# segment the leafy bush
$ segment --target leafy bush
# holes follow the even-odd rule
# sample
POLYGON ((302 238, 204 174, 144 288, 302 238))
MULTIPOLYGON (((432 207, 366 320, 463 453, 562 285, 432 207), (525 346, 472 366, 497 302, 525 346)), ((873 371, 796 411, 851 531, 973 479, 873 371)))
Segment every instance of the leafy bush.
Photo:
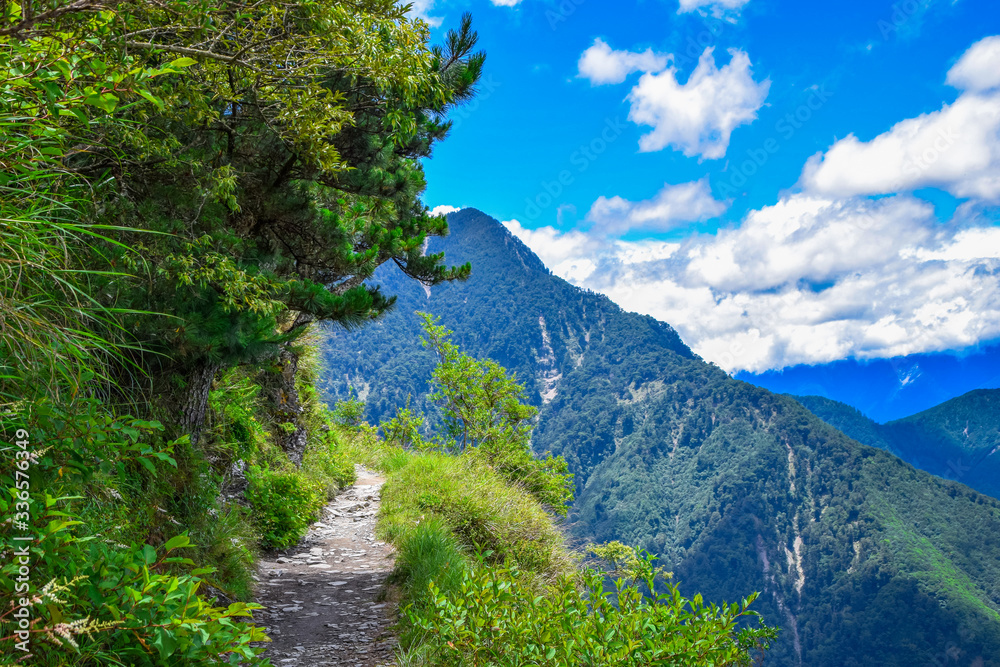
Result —
MULTIPOLYGON (((222 608, 207 603, 203 586, 216 584, 214 568, 198 568, 192 559, 180 556, 180 550, 197 551, 186 533, 163 539, 158 547, 137 539, 121 544, 109 534, 94 532, 99 493, 121 499, 124 494, 111 485, 102 490, 96 484, 114 482, 130 495, 129 485, 144 485, 173 469, 176 442, 153 448, 159 424, 129 419, 107 420, 96 404, 81 404, 72 412, 37 402, 29 415, 4 420, 4 433, 30 433, 32 442, 45 442, 47 447, 27 451, 26 457, 6 457, 0 464, 0 513, 28 512, 28 529, 8 522, 0 523, 0 553, 17 554, 27 545, 32 587, 26 591, 19 579, 20 556, 0 562, 0 598, 13 602, 0 611, 0 626, 11 630, 0 634, 0 653, 11 658, 22 655, 21 648, 30 648, 32 665, 176 665, 229 664, 266 665, 249 643, 266 640, 263 631, 242 620, 258 606, 238 603, 222 608), (31 480, 27 489, 18 489, 17 462, 27 462, 31 480), (61 489, 88 495, 51 495, 61 489), (85 517, 74 507, 78 500, 91 517, 85 517), (20 618, 31 618, 27 628, 19 628, 20 618), (31 425, 20 432, 16 427, 19 420, 31 425)), ((131 536, 156 524, 134 515, 131 536)), ((120 509, 128 507, 122 499, 109 503, 117 511, 103 521, 110 526, 120 509)), ((166 516, 147 500, 147 508, 155 517, 166 516)), ((124 529, 116 537, 126 538, 124 529)))
POLYGON ((275 548, 283 548, 295 543, 304 535, 310 523, 318 519, 319 511, 326 499, 326 490, 323 484, 297 470, 285 471, 251 466, 248 470, 247 478, 249 485, 245 495, 252 507, 263 538, 267 544, 275 548))
POLYGON ((543 665, 551 667, 669 665, 713 665, 719 667, 753 664, 753 652, 765 650, 777 634, 769 627, 738 629, 738 623, 757 617, 748 607, 757 596, 726 606, 704 605, 699 595, 692 600, 684 599, 669 581, 657 591, 657 572, 648 553, 632 560, 638 568, 628 577, 615 579, 612 590, 607 590, 605 573, 592 569, 583 570, 578 579, 565 577, 540 592, 516 565, 499 568, 485 567, 485 563, 464 572, 459 589, 450 593, 431 581, 427 592, 433 603, 420 608, 410 607, 406 614, 415 631, 425 638, 420 653, 425 662, 436 665, 543 665))
POLYGON ((327 432, 321 437, 317 434, 308 445, 304 454, 301 468, 304 473, 326 489, 328 498, 333 496, 340 489, 350 485, 356 479, 356 475, 353 464, 339 446, 332 432, 327 432))
POLYGON ((383 441, 390 445, 406 449, 414 449, 421 451, 434 447, 436 443, 425 440, 422 432, 426 421, 422 415, 406 407, 398 409, 395 417, 387 421, 383 421, 379 426, 383 441))
POLYGON ((362 423, 365 410, 365 403, 357 400, 346 400, 337 402, 332 409, 332 413, 333 421, 338 425, 346 427, 357 427, 362 423))

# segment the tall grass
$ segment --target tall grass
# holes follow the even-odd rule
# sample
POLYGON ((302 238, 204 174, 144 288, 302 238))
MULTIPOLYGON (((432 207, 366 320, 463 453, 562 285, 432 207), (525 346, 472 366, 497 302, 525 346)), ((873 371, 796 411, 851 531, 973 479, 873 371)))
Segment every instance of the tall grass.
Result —
MULTIPOLYGON (((467 552, 490 552, 491 562, 513 561, 526 570, 550 580, 571 569, 573 564, 562 535, 540 504, 531 494, 506 480, 478 459, 430 452, 421 454, 409 454, 406 463, 389 474, 383 491, 379 530, 386 540, 403 544, 415 526, 429 519, 439 520, 467 552)), ((397 465, 403 460, 399 453, 391 453, 382 457, 391 464, 397 465)))

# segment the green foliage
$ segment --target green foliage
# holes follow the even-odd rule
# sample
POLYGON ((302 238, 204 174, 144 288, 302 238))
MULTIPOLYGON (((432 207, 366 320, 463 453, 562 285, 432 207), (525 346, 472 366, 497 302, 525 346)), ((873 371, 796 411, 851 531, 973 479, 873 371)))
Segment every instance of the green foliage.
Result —
MULTIPOLYGON (((522 485, 540 501, 550 506, 559 514, 566 514, 573 495, 572 475, 568 471, 565 459, 547 454, 541 459, 534 457, 530 444, 530 435, 537 409, 524 403, 524 387, 501 366, 490 359, 476 359, 461 352, 450 340, 451 333, 429 314, 421 313, 425 336, 424 345, 434 351, 439 362, 433 373, 433 391, 429 397, 441 406, 444 417, 444 434, 437 439, 444 449, 464 453, 481 459, 511 482, 522 485)), ((402 429, 401 411, 392 423, 394 432, 402 429)), ((416 427, 407 410, 407 426, 412 432, 416 427)))
POLYGON ((367 454, 367 464, 391 463, 383 490, 378 532, 398 548, 394 581, 402 586, 405 617, 401 639, 406 651, 400 664, 453 665, 648 665, 689 664, 750 665, 753 652, 763 652, 776 634, 772 628, 747 626, 757 615, 748 609, 756 595, 736 605, 704 605, 699 595, 687 601, 671 583, 655 583, 662 570, 653 566, 653 558, 617 543, 594 549, 627 576, 606 589, 607 574, 590 568, 576 573, 572 556, 565 550, 561 536, 537 499, 475 458, 431 452, 406 451, 383 442, 369 441, 353 451, 367 454))
POLYGON ((319 512, 327 498, 326 488, 320 483, 295 470, 274 470, 253 466, 248 469, 247 479, 250 484, 245 495, 252 507, 262 535, 268 545, 275 548, 284 548, 297 542, 305 533, 310 523, 318 519, 319 512))
MULTIPOLYGON (((73 491, 94 494, 93 484, 115 484, 124 490, 133 484, 147 485, 179 464, 171 456, 180 442, 158 449, 145 444, 160 425, 133 420, 109 421, 91 401, 89 417, 37 402, 34 414, 6 416, 4 433, 26 434, 31 443, 46 442, 45 448, 23 450, 28 456, 6 456, 0 467, 0 511, 10 517, 16 512, 27 512, 29 528, 25 531, 8 522, 0 524, 0 550, 9 554, 27 546, 33 588, 19 581, 18 561, 12 557, 0 565, 0 592, 14 603, 0 613, 6 631, 0 638, 5 656, 19 655, 14 646, 26 638, 13 632, 15 625, 5 622, 26 613, 35 621, 27 631, 35 665, 80 665, 237 664, 269 664, 255 657, 260 651, 249 644, 266 638, 261 630, 241 619, 258 607, 239 603, 220 609, 204 600, 204 584, 213 581, 214 568, 198 567, 178 550, 196 551, 186 533, 175 534, 157 545, 135 540, 122 544, 95 530, 89 498, 57 494, 73 491), (28 462, 28 487, 16 478, 20 462, 28 462), (35 537, 27 542, 14 539, 27 533, 35 537), (89 501, 77 509, 79 500, 89 501)), ((138 525, 138 516, 128 518, 138 525)))
POLYGON ((407 407, 398 409, 396 414, 392 419, 382 422, 379 427, 383 441, 390 445, 406 449, 426 450, 435 447, 437 443, 425 440, 423 433, 425 426, 425 418, 407 407))
POLYGON ((332 414, 332 419, 335 424, 345 427, 358 427, 363 422, 365 406, 363 402, 355 400, 343 400, 336 403, 331 410, 332 414))
POLYGON ((437 589, 450 592, 459 590, 468 567, 468 559, 449 528, 440 519, 432 518, 421 521, 396 541, 397 551, 393 580, 402 584, 405 599, 416 608, 423 608, 432 603, 429 592, 432 582, 437 589))
MULTIPOLYGON (((194 562, 177 554, 188 542, 184 534, 171 539, 159 550, 149 545, 111 548, 97 543, 88 546, 57 530, 47 533, 46 549, 33 549, 33 556, 46 565, 56 551, 57 557, 78 559, 70 568, 77 573, 73 578, 53 579, 35 593, 18 599, 14 606, 0 613, 0 620, 10 621, 22 609, 29 609, 30 617, 42 621, 26 633, 34 637, 32 665, 62 665, 70 653, 75 665, 127 664, 131 665, 270 664, 255 657, 261 652, 249 644, 267 639, 262 630, 237 619, 250 617, 259 605, 234 603, 223 609, 209 605, 199 595, 205 576, 212 570, 196 569, 190 574, 170 574, 169 568, 194 562)), ((1 639, 6 642, 24 639, 15 633, 1 639)))
POLYGON ((340 446, 332 432, 328 430, 324 433, 325 437, 317 437, 306 448, 301 467, 302 471, 322 485, 327 490, 326 497, 331 498, 341 489, 347 487, 357 478, 353 465, 340 446))
POLYGON ((537 590, 517 567, 480 567, 464 574, 459 590, 446 594, 433 582, 427 586, 432 603, 429 612, 409 610, 408 621, 427 638, 420 655, 431 665, 535 665, 562 666, 712 665, 721 666, 752 665, 758 653, 763 654, 777 633, 768 627, 738 629, 741 622, 758 617, 749 607, 756 595, 731 605, 705 605, 699 595, 686 600, 670 582, 658 587, 651 557, 632 556, 645 578, 615 580, 611 591, 607 591, 605 574, 589 568, 580 573, 578 581, 566 576, 544 590, 537 590), (644 595, 641 585, 653 593, 644 595))
MULTIPOLYGON (((283 367, 281 392, 265 382, 313 320, 324 318, 354 327, 384 313, 394 299, 361 283, 388 260, 429 284, 468 275, 468 267, 447 268, 441 255, 422 252, 427 236, 447 233, 446 221, 430 215, 419 199, 425 183, 420 162, 448 132, 447 110, 471 97, 484 61, 467 17, 440 49, 429 46, 427 26, 394 1, 364 0, 350 4, 302 2, 6 2, 0 21, 0 151, 4 155, 0 189, 0 409, 5 443, 22 429, 30 434, 31 451, 4 449, 0 467, 0 510, 30 513, 32 581, 24 600, 16 598, 11 560, 0 563, 0 598, 16 600, 2 615, 32 610, 32 665, 265 664, 248 645, 265 637, 242 620, 251 609, 240 602, 220 609, 214 601, 250 598, 259 520, 274 542, 291 541, 328 493, 354 478, 310 381, 295 387, 295 363, 283 367), (293 470, 283 449, 294 435, 298 454, 305 430, 306 446, 302 469, 293 470), (249 464, 253 516, 239 504, 243 472, 249 464), (30 468, 31 490, 19 488, 30 468)), ((0 553, 15 548, 13 523, 0 523, 0 553)), ((0 654, 17 656, 13 635, 0 633, 0 654)))

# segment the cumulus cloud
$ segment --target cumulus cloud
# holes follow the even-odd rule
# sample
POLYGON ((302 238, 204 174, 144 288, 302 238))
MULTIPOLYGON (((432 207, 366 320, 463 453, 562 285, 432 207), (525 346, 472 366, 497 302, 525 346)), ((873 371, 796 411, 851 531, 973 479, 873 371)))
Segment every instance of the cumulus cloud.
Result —
POLYGON ((447 205, 439 205, 430 209, 430 214, 434 216, 447 215, 451 213, 458 211, 462 209, 447 205))
POLYGON ((685 155, 716 159, 724 156, 733 130, 756 119, 757 112, 764 103, 770 86, 770 80, 754 82, 749 56, 743 51, 730 49, 731 62, 721 68, 717 68, 711 46, 703 52, 695 69, 683 85, 677 80, 677 68, 672 66, 658 73, 650 72, 643 75, 628 96, 631 106, 629 119, 638 124, 653 127, 640 140, 640 149, 645 152, 657 151, 669 146, 682 151, 685 155))
POLYGON ((714 16, 719 17, 729 14, 738 13, 741 8, 749 2, 749 0, 680 0, 680 5, 678 11, 679 14, 702 10, 711 12, 714 16))
POLYGON ((681 244, 652 241, 608 243, 580 230, 563 233, 551 228, 528 230, 515 221, 504 223, 557 274, 581 286, 604 293, 628 310, 646 313, 673 324, 697 353, 731 371, 743 369, 756 372, 802 363, 825 363, 846 357, 881 358, 964 347, 1000 335, 1000 227, 989 225, 941 226, 929 204, 908 196, 839 199, 801 193, 789 195, 774 205, 750 212, 739 227, 690 238, 681 244))
POLYGON ((956 64, 947 74, 947 83, 959 89, 973 91, 984 91, 1000 87, 1000 36, 991 36, 981 40, 970 47, 956 64))
POLYGON ((657 53, 650 48, 643 52, 633 52, 625 50, 614 50, 606 43, 598 37, 593 45, 584 51, 578 62, 578 76, 589 80, 592 85, 598 85, 623 82, 629 74, 639 71, 644 72, 659 72, 667 66, 670 55, 657 53))
POLYGON ((587 220, 593 224, 593 230, 612 235, 620 235, 626 232, 639 230, 652 231, 665 231, 687 222, 703 221, 721 215, 727 208, 726 204, 713 198, 707 176, 697 181, 675 185, 665 184, 656 196, 649 200, 633 202, 618 196, 610 197, 601 196, 593 204, 587 215, 587 220))
POLYGON ((824 153, 813 156, 806 164, 801 179, 803 188, 822 195, 843 197, 904 192, 925 187, 938 187, 958 197, 972 197, 993 201, 1000 200, 1000 37, 990 37, 974 44, 948 73, 948 82, 964 91, 953 104, 944 104, 942 109, 899 122, 888 131, 867 142, 861 141, 853 134, 837 142, 824 153))

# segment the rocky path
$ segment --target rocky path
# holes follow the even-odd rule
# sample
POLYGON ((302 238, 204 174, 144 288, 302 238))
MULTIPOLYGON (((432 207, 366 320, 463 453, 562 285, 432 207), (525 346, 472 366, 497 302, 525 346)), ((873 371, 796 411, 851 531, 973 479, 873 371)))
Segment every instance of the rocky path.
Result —
POLYGON ((255 616, 272 640, 265 655, 277 666, 306 667, 325 665, 349 667, 380 667, 393 664, 395 642, 390 632, 394 613, 393 605, 384 600, 384 584, 394 562, 392 547, 375 539, 374 530, 383 478, 357 465, 357 482, 326 506, 321 521, 314 524, 300 543, 283 553, 268 554, 260 563, 260 585, 257 601, 267 608, 255 616))

